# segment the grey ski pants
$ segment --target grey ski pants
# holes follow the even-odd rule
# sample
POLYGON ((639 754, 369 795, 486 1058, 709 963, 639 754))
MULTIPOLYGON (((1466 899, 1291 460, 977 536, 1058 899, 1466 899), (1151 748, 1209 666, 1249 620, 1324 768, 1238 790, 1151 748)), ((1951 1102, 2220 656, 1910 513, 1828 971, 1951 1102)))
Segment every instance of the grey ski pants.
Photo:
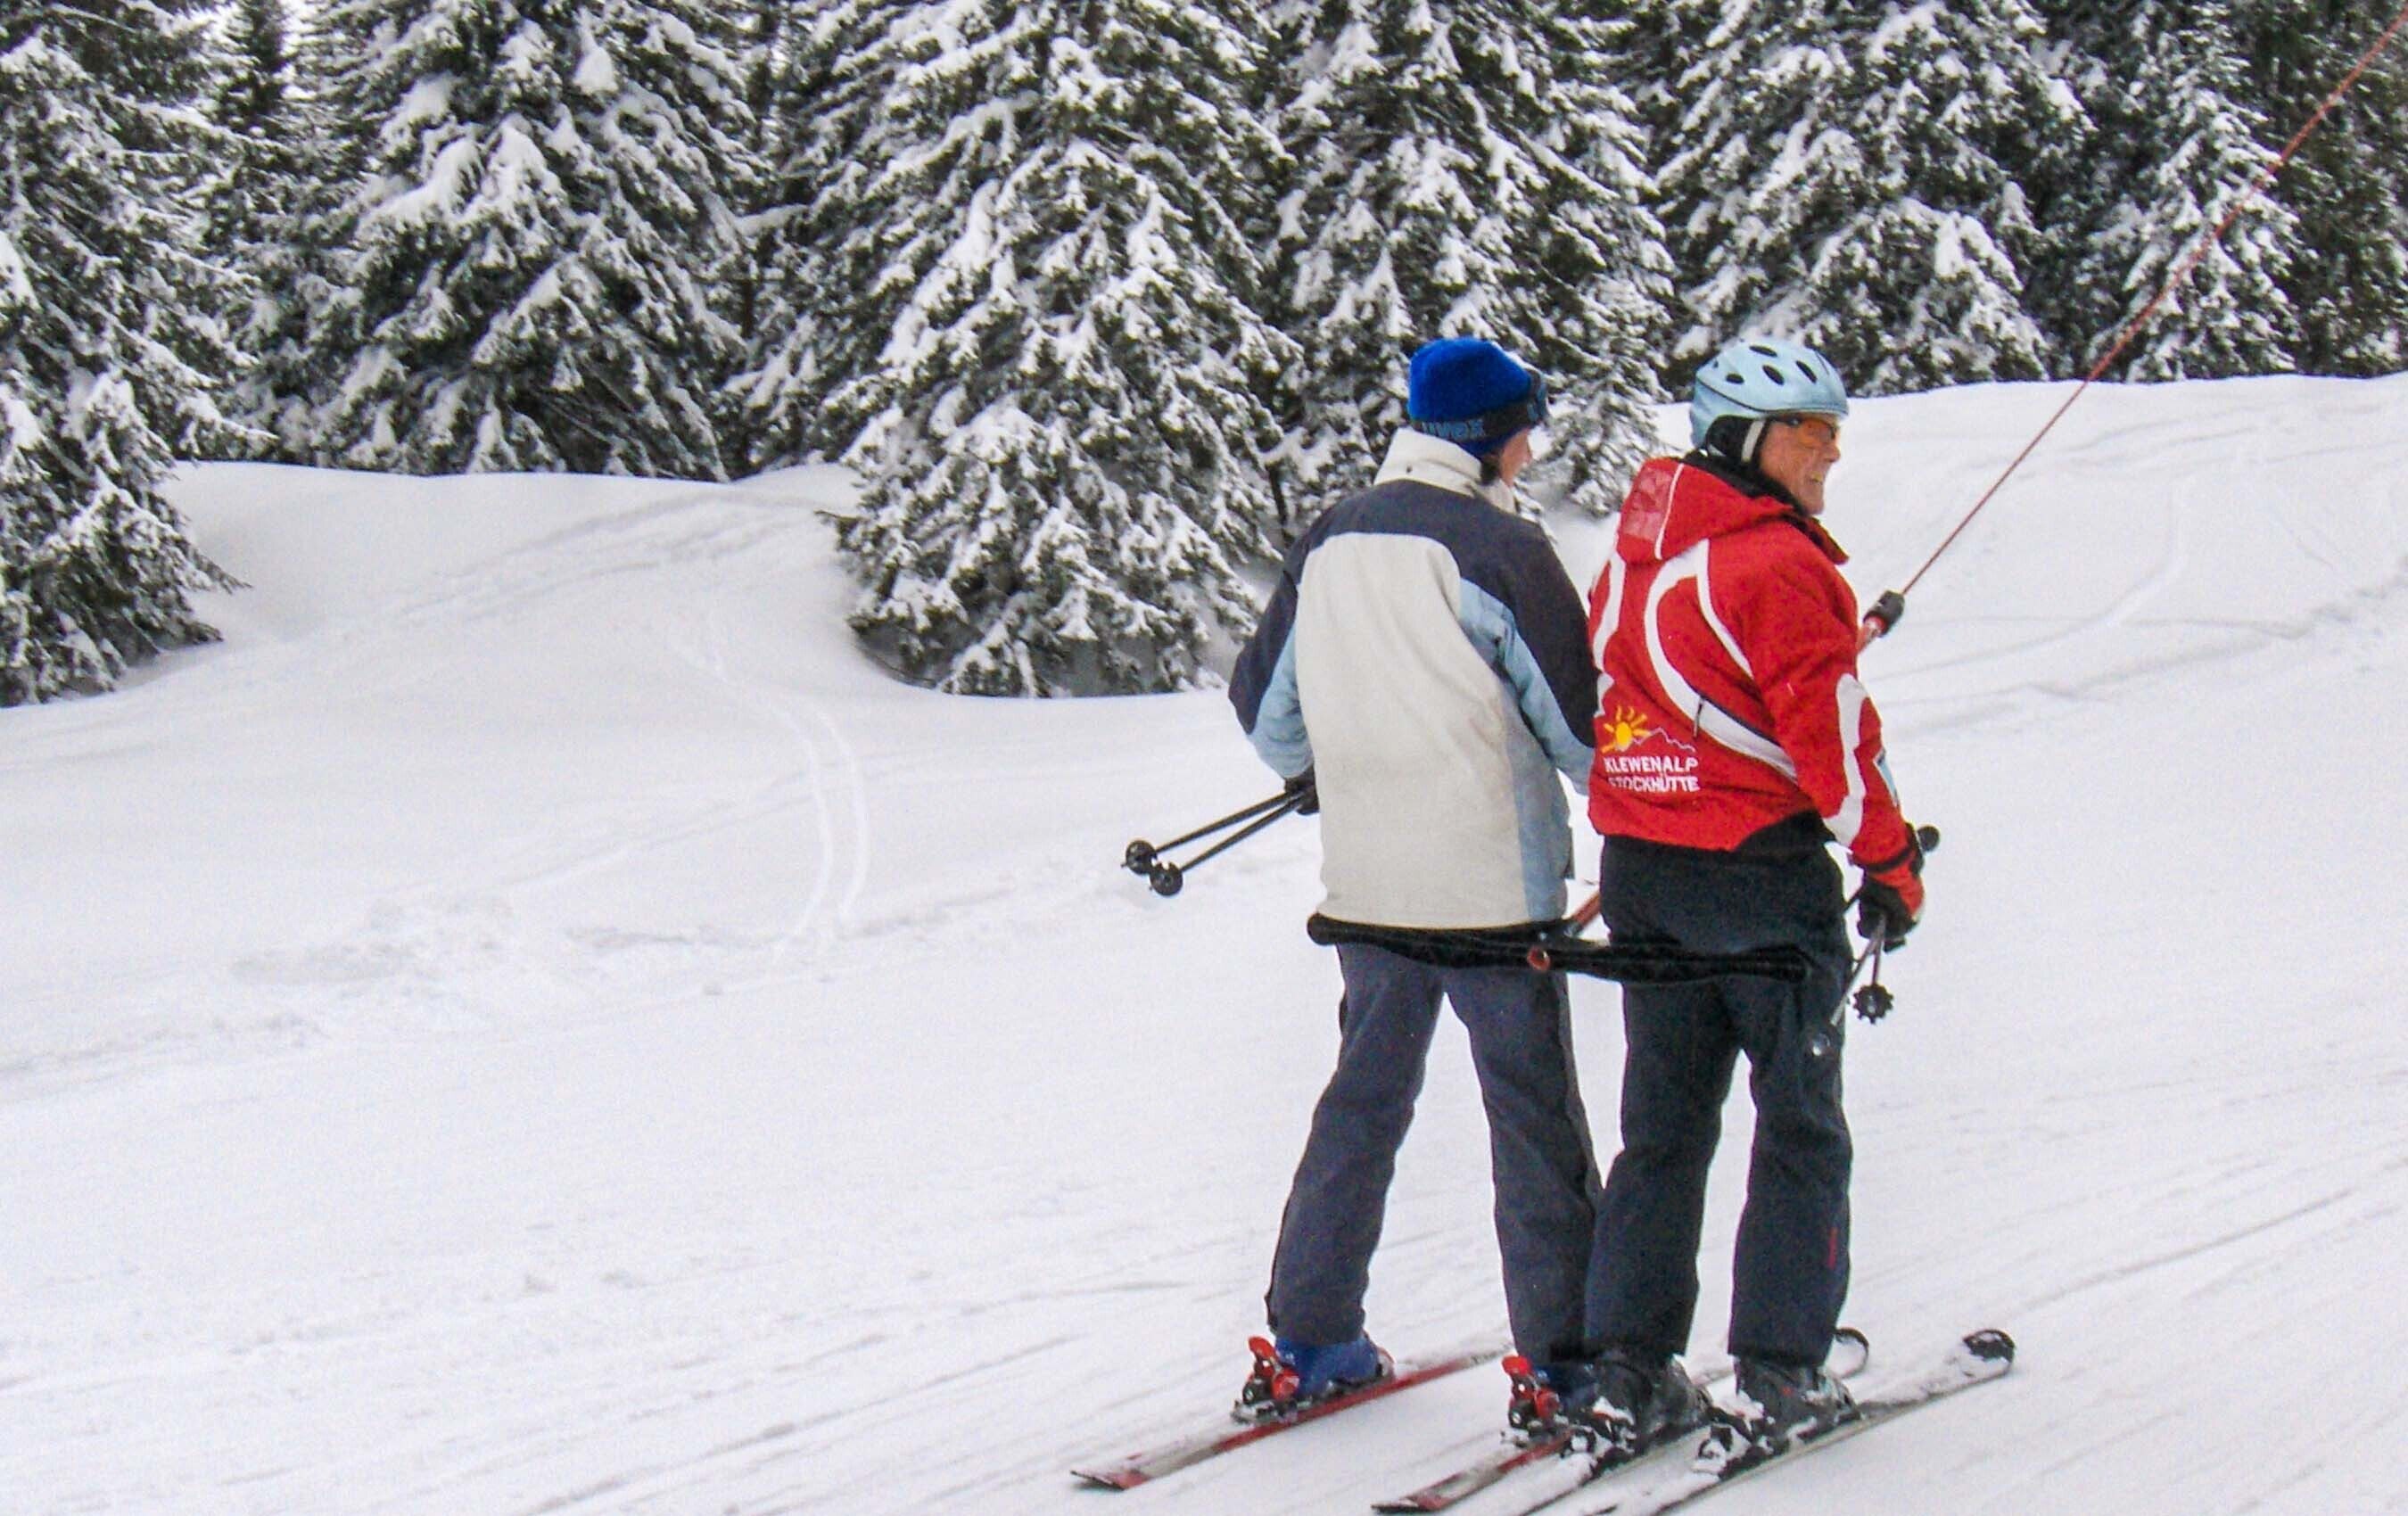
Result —
POLYGON ((1275 1334, 1315 1346, 1351 1341, 1364 1331, 1369 1265, 1381 1233, 1387 1193, 1420 1089, 1442 996, 1467 1027, 1490 1129, 1496 1218, 1510 1324, 1518 1349, 1541 1363, 1582 1356, 1585 1280, 1600 1186, 1570 1051, 1568 993, 1564 977, 1515 968, 1438 968, 1369 945, 1338 948, 1344 984, 1338 1065, 1318 1104, 1284 1212, 1267 1302, 1275 1334))

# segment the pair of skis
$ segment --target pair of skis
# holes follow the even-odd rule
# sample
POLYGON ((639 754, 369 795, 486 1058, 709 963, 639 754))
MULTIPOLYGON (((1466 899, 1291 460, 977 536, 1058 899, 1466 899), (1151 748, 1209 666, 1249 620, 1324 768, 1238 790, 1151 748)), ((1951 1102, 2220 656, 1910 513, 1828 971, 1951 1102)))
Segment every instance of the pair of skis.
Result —
MULTIPOLYGON (((1376 1503, 1381 1511, 1439 1512, 1520 1475, 1515 1516, 1556 1506, 1586 1492, 1592 1502, 1565 1508, 1566 1516, 1660 1516, 1746 1478, 1848 1438, 1956 1392, 2003 1376, 2013 1365, 2014 1346, 2003 1332, 1985 1331, 1970 1335, 1925 1366, 1857 1402, 1857 1415, 1813 1437, 1772 1451, 1756 1448, 1719 1423, 1621 1463, 1584 1455, 1569 1435, 1509 1444, 1416 1491, 1376 1503)), ((1362 1389, 1322 1399, 1283 1417, 1179 1437, 1128 1455, 1075 1467, 1072 1473, 1094 1483, 1128 1489, 1278 1434, 1498 1357, 1498 1347, 1475 1347, 1398 1365, 1394 1375, 1362 1389)), ((1861 1369, 1865 1356, 1864 1338, 1849 1332, 1839 1346, 1855 1351, 1855 1363, 1834 1362, 1833 1369, 1861 1369)))
MULTIPOLYGON (((1599 1463, 1576 1452, 1574 1433, 1566 1430, 1521 1442, 1508 1440, 1488 1454, 1410 1494, 1375 1502, 1374 1509, 1388 1512, 1432 1512, 1444 1510, 1525 1469, 1548 1469, 1558 1487, 1525 1505, 1526 1511, 1549 1503, 1621 1466, 1599 1463)), ((1870 1358, 1870 1341, 1853 1327, 1840 1328, 1827 1370, 1843 1380, 1862 1371, 1870 1358)), ((1730 1376, 1731 1368, 1727 1364, 1700 1377, 1699 1383, 1708 1389, 1730 1376)))

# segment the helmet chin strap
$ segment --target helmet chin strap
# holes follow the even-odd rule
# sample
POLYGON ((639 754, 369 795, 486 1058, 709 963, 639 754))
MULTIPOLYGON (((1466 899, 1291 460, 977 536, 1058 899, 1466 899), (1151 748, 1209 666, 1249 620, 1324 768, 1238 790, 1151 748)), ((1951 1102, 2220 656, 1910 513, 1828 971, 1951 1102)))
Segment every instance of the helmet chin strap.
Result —
POLYGON ((1715 420, 1704 445, 1705 451, 1716 454, 1743 468, 1756 469, 1762 443, 1769 424, 1769 418, 1747 418, 1733 413, 1715 420))
POLYGON ((1742 441, 1739 457, 1739 461, 1745 466, 1756 468, 1762 441, 1764 437, 1768 422, 1766 419, 1758 418, 1751 422, 1742 441))

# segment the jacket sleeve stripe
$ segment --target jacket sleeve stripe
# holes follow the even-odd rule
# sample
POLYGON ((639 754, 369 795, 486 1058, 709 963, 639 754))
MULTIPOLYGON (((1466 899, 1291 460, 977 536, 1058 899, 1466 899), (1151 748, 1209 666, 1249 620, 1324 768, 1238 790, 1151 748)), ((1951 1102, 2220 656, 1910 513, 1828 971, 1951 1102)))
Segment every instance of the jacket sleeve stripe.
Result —
POLYGON ((1513 690, 1522 718, 1547 754, 1550 762, 1584 789, 1595 755, 1591 743, 1571 725, 1555 692, 1506 605, 1467 579, 1461 585, 1458 614, 1465 632, 1489 663, 1513 690))
POLYGON ((1704 620, 1732 661, 1747 678, 1752 685, 1755 681, 1755 673, 1752 664, 1716 609, 1713 598, 1710 570, 1710 540, 1698 542, 1694 550, 1698 558, 1696 568, 1698 602, 1704 620))
POLYGON ((1619 626, 1627 573, 1627 565, 1618 554, 1609 557, 1606 572, 1606 600, 1594 632, 1591 650, 1593 660, 1600 671, 1600 694, 1602 698, 1606 676, 1601 672, 1606 667, 1608 644, 1619 626))
MULTIPOLYGON (((1662 512, 1653 544, 1654 556, 1661 561, 1664 539, 1669 527, 1672 512, 1668 509, 1662 512)), ((1683 478, 1687 470, 1685 464, 1679 464, 1674 466, 1671 478, 1666 489, 1666 499, 1677 498, 1683 478)))
POLYGON ((1303 717, 1295 665, 1295 640, 1292 633, 1284 641, 1270 676, 1262 688, 1254 722, 1246 728, 1249 741, 1265 763, 1284 778, 1297 778, 1313 766, 1312 751, 1303 717))
POLYGON ((1837 684, 1838 725, 1842 745, 1842 764, 1847 788, 1838 811, 1825 819, 1836 840, 1845 849, 1852 850, 1863 825, 1868 792, 1864 765, 1858 751, 1862 740, 1865 711, 1870 701, 1867 690, 1854 675, 1842 676, 1837 684))
POLYGON ((1318 535, 1310 533, 1292 549, 1273 594, 1254 631, 1240 652, 1231 674, 1229 695, 1242 729, 1264 762, 1286 778, 1300 776, 1313 762, 1304 724, 1295 667, 1294 637, 1301 576, 1318 535))

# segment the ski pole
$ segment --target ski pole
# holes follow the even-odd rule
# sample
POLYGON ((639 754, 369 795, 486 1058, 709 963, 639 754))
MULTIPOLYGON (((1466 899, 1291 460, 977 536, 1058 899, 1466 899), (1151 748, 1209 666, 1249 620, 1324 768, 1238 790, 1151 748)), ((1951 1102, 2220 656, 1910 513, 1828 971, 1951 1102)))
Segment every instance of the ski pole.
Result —
MULTIPOLYGON (((1153 892, 1167 897, 1178 894, 1183 886, 1184 874, 1253 836, 1310 802, 1315 793, 1309 788, 1278 797, 1265 814, 1182 865, 1157 858, 1150 849, 1143 867, 1133 861, 1141 843, 1132 843, 1125 866, 1147 877, 1153 892)), ((1216 826, 1197 835, 1209 835, 1216 826)), ((1263 808, 1257 806, 1245 814, 1263 808)))
POLYGON ((1132 840, 1125 851, 1123 866, 1131 872, 1142 876, 1147 875, 1155 863, 1159 852, 1172 849, 1238 824, 1293 801, 1294 794, 1283 792, 1158 845, 1142 840, 1132 840))
POLYGON ((1877 933, 1855 961, 1840 1004, 1835 1006, 1831 1019, 1835 1027, 1842 1019, 1851 1003, 1861 1018, 1869 1023, 1878 1023, 1894 1008, 1895 997, 1887 988, 1879 982, 1886 934, 1877 933), (1854 989, 1868 962, 1871 967, 1871 980, 1850 997, 1845 991, 1854 989))
MULTIPOLYGON (((1895 996, 1879 981, 1887 936, 1886 931, 1875 931, 1853 963, 1839 1005, 1835 1007, 1831 1020, 1835 1026, 1843 1019, 1846 1008, 1852 1003, 1860 1017, 1870 1023, 1878 1023, 1894 1008, 1895 996), (1856 984, 1870 964, 1871 980, 1859 991, 1856 984)), ((1937 827, 1926 825, 1913 829, 1919 850, 1927 855, 1936 851, 1942 839, 1937 827)), ((1842 914, 1856 905, 1863 895, 1862 885, 1843 902, 1842 914)))

